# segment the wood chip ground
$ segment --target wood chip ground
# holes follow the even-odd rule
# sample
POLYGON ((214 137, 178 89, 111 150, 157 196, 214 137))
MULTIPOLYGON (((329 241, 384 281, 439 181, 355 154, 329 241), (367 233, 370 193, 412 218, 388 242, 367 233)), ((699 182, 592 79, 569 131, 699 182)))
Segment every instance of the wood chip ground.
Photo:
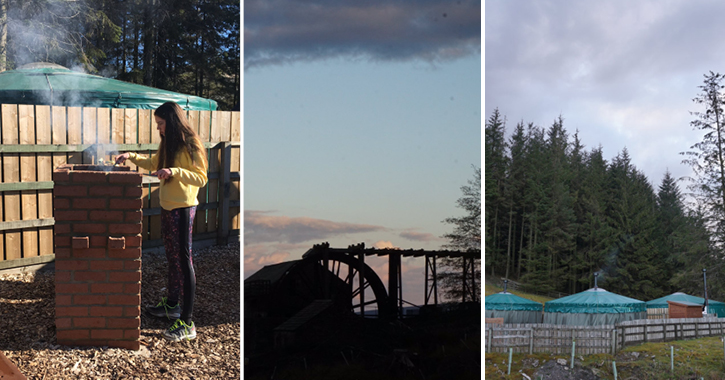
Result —
MULTIPOLYGON (((137 351, 102 347, 67 347, 56 345, 54 311, 54 271, 46 270, 35 273, 0 274, 0 349, 20 370, 29 380, 66 379, 225 379, 240 378, 240 244, 236 243, 225 246, 216 246, 194 251, 194 260, 197 282, 193 319, 197 327, 196 340, 170 343, 159 334, 172 323, 142 314, 141 323, 141 350, 137 351)), ((163 253, 143 253, 142 306, 155 304, 165 295, 167 264, 163 253)))

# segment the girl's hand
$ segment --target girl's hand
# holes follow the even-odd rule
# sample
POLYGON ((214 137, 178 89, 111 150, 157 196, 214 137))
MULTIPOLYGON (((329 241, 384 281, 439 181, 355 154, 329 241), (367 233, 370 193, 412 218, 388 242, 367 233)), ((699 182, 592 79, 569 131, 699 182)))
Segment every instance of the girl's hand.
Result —
POLYGON ((130 157, 130 153, 127 152, 117 156, 115 162, 115 164, 122 164, 130 157))
POLYGON ((167 179, 171 177, 172 175, 171 169, 165 168, 152 173, 150 174, 156 176, 160 179, 167 179))

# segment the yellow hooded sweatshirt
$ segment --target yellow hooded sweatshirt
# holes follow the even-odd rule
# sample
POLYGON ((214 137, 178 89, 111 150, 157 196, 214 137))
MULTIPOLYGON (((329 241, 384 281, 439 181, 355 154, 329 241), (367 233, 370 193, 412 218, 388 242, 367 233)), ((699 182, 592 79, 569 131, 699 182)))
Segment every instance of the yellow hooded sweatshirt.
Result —
MULTIPOLYGON (((194 163, 186 149, 180 149, 176 155, 174 161, 175 167, 169 168, 173 174, 169 179, 161 181, 159 197, 161 207, 166 210, 170 210, 198 205, 198 201, 197 197, 199 189, 207 184, 208 179, 207 174, 208 162, 200 155, 194 152, 194 163)), ((132 152, 129 158, 133 163, 142 168, 152 171, 156 171, 158 160, 158 152, 151 157, 142 156, 132 152)))

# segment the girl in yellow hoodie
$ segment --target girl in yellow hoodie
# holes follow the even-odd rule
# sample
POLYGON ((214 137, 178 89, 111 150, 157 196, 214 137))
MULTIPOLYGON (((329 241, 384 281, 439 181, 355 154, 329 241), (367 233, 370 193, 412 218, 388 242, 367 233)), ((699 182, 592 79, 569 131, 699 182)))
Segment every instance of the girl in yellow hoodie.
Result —
POLYGON ((163 297, 157 305, 145 308, 150 315, 176 320, 163 334, 166 339, 174 341, 195 339, 196 335, 195 326, 191 318, 193 309, 196 282, 192 258, 192 227, 198 202, 197 195, 200 188, 206 185, 208 163, 204 147, 198 136, 191 127, 182 108, 174 102, 168 102, 155 109, 154 116, 161 139, 158 150, 152 157, 146 157, 130 152, 117 156, 116 163, 122 163, 129 159, 139 167, 149 170, 161 180, 159 194, 161 207, 162 233, 168 265, 168 297, 163 297))

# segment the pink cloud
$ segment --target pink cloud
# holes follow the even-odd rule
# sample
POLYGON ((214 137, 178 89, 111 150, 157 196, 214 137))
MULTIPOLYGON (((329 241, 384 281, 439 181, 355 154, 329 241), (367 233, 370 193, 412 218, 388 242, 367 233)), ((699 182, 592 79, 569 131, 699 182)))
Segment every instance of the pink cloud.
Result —
POLYGON ((291 256, 301 255, 305 250, 309 248, 306 244, 302 245, 286 244, 260 244, 246 245, 243 250, 244 264, 244 276, 245 278, 267 265, 271 265, 286 261, 292 260, 291 256))
POLYGON ((421 241, 425 242, 442 240, 430 233, 424 233, 416 232, 412 230, 407 230, 400 233, 400 236, 403 238, 414 241, 421 241))
POLYGON ((379 231, 386 230, 381 226, 331 221, 306 217, 299 217, 275 216, 263 211, 247 210, 244 217, 244 229, 245 243, 257 244, 268 242, 281 242, 293 244, 312 241, 317 242, 330 239, 332 237, 349 234, 379 231))

